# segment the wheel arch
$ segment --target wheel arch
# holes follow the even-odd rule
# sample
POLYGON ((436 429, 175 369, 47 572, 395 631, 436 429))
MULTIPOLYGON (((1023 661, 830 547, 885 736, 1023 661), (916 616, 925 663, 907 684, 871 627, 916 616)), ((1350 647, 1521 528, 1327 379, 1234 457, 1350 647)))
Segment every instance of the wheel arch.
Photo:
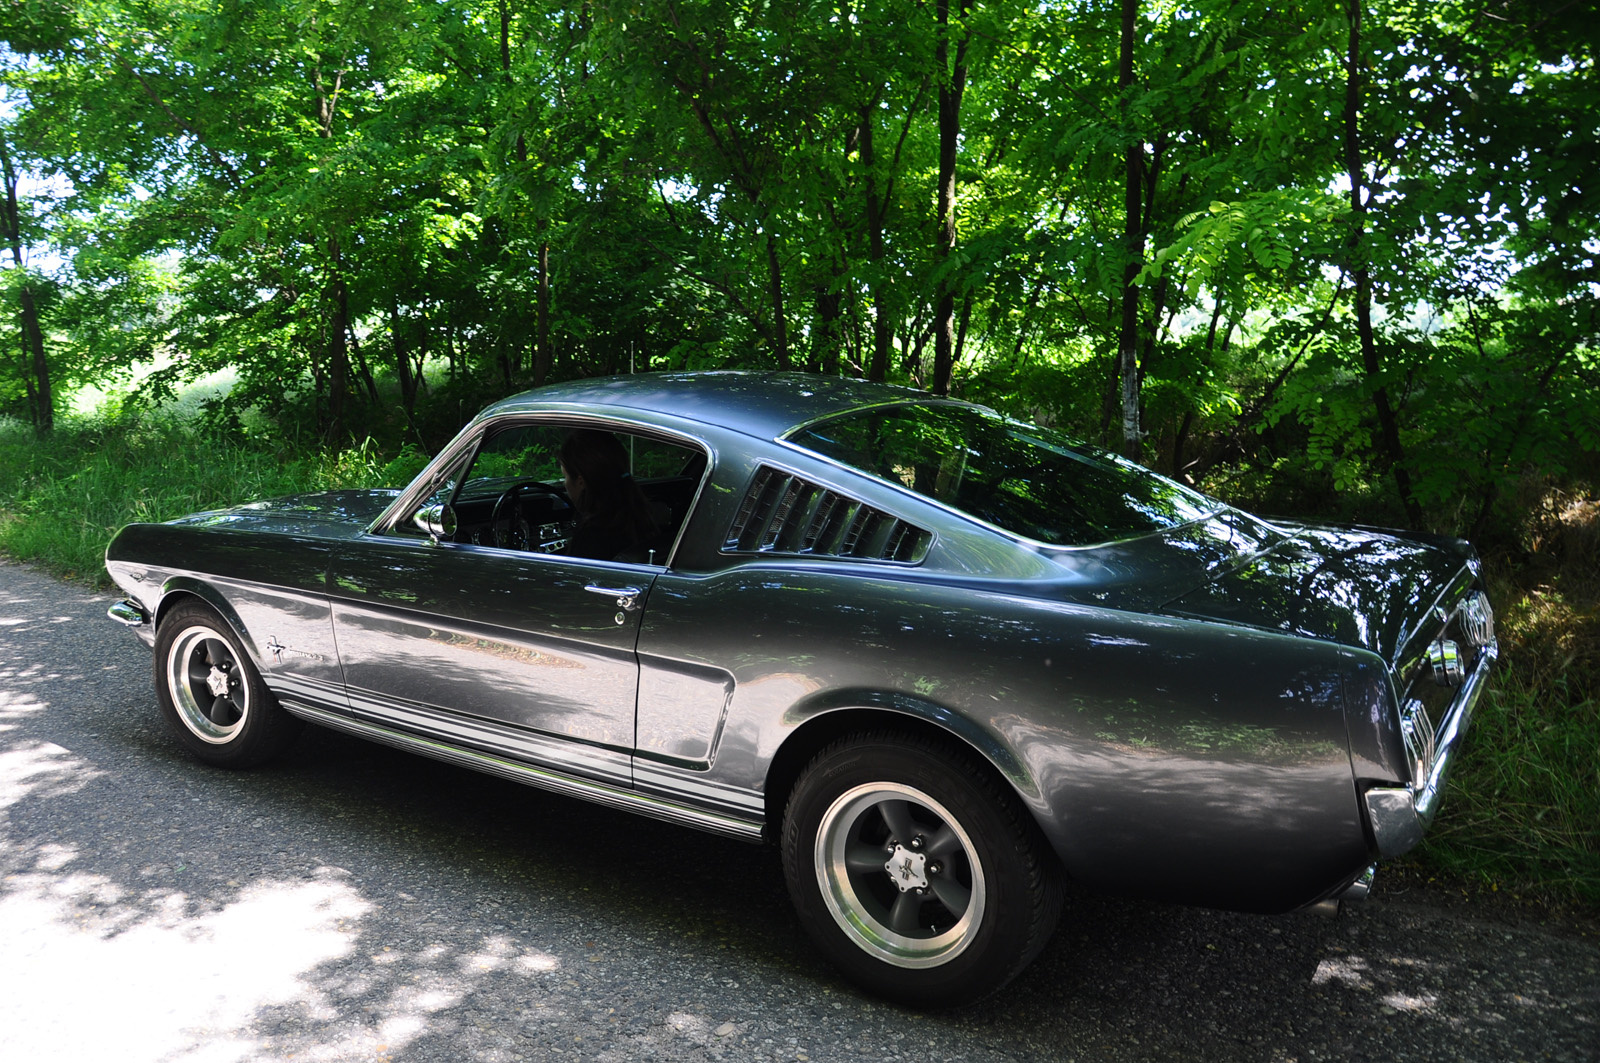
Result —
POLYGON ((256 657, 254 644, 242 619, 223 595, 214 586, 197 579, 182 576, 170 579, 163 585, 161 598, 154 611, 152 628, 158 632, 167 615, 186 602, 199 602, 216 612, 229 627, 259 670, 260 662, 256 657))
POLYGON ((809 762, 830 743, 849 734, 890 731, 928 736, 966 753, 995 778, 1038 826, 1039 790, 1031 774, 1007 746, 963 716, 935 704, 896 695, 874 697, 858 694, 832 705, 810 706, 807 718, 787 735, 772 759, 765 781, 765 808, 768 840, 775 840, 781 831, 784 814, 792 789, 809 762))

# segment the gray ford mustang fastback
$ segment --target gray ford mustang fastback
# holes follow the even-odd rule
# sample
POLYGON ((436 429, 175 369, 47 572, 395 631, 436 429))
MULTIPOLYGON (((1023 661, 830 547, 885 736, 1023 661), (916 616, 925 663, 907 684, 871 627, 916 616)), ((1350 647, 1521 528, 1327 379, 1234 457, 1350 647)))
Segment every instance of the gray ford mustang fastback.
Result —
POLYGON ((849 978, 877 993, 922 1007, 960 1003, 1006 983, 1042 949, 1060 913, 1063 877, 1123 893, 1247 911, 1280 912, 1364 894, 1376 860, 1412 848, 1429 822, 1497 650, 1475 552, 1456 539, 1259 519, 1050 431, 905 389, 816 376, 711 372, 587 380, 529 391, 488 407, 404 491, 331 491, 124 528, 107 547, 107 569, 128 596, 110 611, 153 647, 157 700, 184 745, 214 765, 255 765, 283 751, 303 719, 526 783, 708 831, 780 844, 793 903, 815 943, 849 978), (579 429, 600 429, 620 442, 657 534, 600 560, 574 551, 585 513, 563 471, 562 444, 579 429))

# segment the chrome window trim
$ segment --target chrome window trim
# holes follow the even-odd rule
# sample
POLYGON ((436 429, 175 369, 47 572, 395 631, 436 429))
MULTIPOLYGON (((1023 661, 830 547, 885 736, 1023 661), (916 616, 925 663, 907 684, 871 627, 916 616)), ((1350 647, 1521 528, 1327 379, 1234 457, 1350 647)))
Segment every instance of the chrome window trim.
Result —
MULTIPOLYGON (((983 411, 1005 419, 1003 415, 989 407, 948 397, 930 396, 910 396, 861 405, 844 410, 820 415, 792 426, 779 435, 774 442, 789 443, 793 436, 823 422, 838 418, 852 416, 865 412, 901 406, 929 406, 933 405, 956 406, 983 411)), ((815 453, 804 448, 796 447, 808 453, 815 453)))

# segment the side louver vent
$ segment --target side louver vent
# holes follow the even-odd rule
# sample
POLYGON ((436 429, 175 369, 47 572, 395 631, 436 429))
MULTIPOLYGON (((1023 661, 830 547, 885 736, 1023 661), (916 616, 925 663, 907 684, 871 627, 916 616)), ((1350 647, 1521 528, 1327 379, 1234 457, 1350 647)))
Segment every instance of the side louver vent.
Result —
POLYGON ((763 466, 759 469, 728 532, 724 547, 725 551, 861 558, 915 563, 922 560, 932 539, 929 533, 887 513, 796 476, 763 466))

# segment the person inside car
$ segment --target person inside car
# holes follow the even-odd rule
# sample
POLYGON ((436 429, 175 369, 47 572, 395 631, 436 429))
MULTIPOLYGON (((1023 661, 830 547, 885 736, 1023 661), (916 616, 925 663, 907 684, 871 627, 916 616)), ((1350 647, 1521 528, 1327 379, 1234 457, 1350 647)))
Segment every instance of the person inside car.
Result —
POLYGON ((577 429, 564 439, 559 454, 565 490, 577 513, 577 522, 562 554, 604 560, 648 560, 646 554, 661 530, 653 505, 631 477, 628 451, 613 433, 592 429, 577 429))

